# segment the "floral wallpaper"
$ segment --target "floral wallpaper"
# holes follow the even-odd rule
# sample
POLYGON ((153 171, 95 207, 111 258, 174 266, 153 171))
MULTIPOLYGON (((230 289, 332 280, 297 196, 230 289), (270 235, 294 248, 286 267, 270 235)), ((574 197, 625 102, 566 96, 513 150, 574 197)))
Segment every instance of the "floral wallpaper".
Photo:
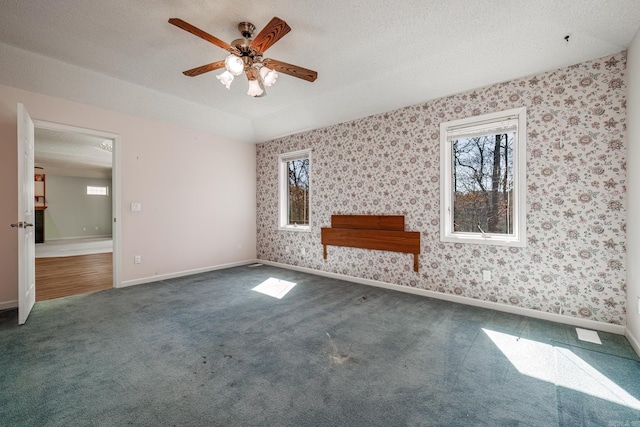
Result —
POLYGON ((626 227, 625 222, 626 113, 625 54, 616 55, 376 115, 263 143, 257 146, 257 251, 260 259, 522 307, 615 324, 625 324, 626 227), (522 248, 439 242, 439 123, 522 106, 527 106, 527 246, 522 248), (406 231, 421 231, 420 270, 414 273, 411 254, 328 246, 328 258, 324 261, 319 228, 330 226, 331 214, 405 215, 406 231), (278 154, 312 148, 311 233, 277 230, 278 154), (482 281, 482 270, 492 270, 492 281, 482 281))

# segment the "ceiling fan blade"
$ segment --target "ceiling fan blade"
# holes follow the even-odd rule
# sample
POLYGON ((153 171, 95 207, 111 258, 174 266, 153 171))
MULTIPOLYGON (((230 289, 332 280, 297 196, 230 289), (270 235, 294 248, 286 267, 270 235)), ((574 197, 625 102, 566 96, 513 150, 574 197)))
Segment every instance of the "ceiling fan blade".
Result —
POLYGON ((236 48, 225 42, 186 22, 178 18, 171 18, 168 22, 203 39, 215 45, 232 53, 237 54, 241 54, 236 48))
POLYGON ((317 76, 317 72, 312 70, 307 69, 294 65, 272 59, 267 58, 263 60, 263 65, 267 67, 275 70, 278 72, 286 74, 312 82, 316 80, 317 76))
POLYGON ((287 23, 279 18, 274 17, 260 32, 253 40, 250 45, 253 48, 258 52, 263 53, 291 30, 287 23))
POLYGON ((188 70, 183 72, 183 74, 190 77, 194 77, 217 69, 223 68, 225 65, 225 60, 218 61, 188 70))

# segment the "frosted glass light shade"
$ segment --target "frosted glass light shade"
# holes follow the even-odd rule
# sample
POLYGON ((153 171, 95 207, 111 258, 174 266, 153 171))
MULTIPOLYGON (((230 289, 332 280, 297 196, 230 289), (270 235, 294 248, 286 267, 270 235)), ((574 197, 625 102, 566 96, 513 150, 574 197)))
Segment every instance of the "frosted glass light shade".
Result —
POLYGON ((216 76, 217 79, 228 89, 230 89, 230 86, 234 78, 234 76, 227 70, 221 74, 216 76))
POLYGON ((260 86, 259 82, 256 80, 249 80, 249 88, 247 94, 253 97, 254 97, 262 95, 264 91, 260 86))
POLYGON ((262 79, 263 83, 265 87, 269 87, 273 85, 276 81, 278 77, 278 75, 276 71, 263 66, 260 70, 260 75, 262 79))
POLYGON ((237 76, 241 74, 244 70, 244 64, 243 60, 239 57, 232 54, 225 58, 225 67, 232 75, 237 76))

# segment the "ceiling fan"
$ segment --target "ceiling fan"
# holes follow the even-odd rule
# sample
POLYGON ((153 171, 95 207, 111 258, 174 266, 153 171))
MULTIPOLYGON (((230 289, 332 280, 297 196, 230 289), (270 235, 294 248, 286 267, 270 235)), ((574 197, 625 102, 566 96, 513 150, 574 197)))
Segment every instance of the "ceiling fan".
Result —
POLYGON ((235 40, 229 44, 178 18, 171 18, 168 22, 205 40, 231 53, 225 59, 188 70, 183 72, 186 76, 194 77, 210 71, 226 68, 224 72, 217 76, 218 80, 229 89, 234 77, 244 73, 249 81, 249 89, 247 94, 254 97, 261 97, 266 95, 265 88, 274 84, 278 76, 278 72, 312 82, 317 79, 317 72, 294 65, 268 58, 263 58, 263 53, 291 30, 287 23, 279 18, 275 17, 252 39, 255 29, 254 25, 248 22, 242 22, 237 25, 243 37, 235 40))

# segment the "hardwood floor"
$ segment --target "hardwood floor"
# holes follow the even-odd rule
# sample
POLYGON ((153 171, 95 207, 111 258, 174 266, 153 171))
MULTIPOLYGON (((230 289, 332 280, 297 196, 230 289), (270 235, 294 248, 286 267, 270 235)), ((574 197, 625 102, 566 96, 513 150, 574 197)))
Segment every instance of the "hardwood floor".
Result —
POLYGON ((113 284, 112 267, 112 253, 96 254, 64 257, 36 258, 36 301, 41 301, 73 295, 87 293, 112 288, 113 284))

